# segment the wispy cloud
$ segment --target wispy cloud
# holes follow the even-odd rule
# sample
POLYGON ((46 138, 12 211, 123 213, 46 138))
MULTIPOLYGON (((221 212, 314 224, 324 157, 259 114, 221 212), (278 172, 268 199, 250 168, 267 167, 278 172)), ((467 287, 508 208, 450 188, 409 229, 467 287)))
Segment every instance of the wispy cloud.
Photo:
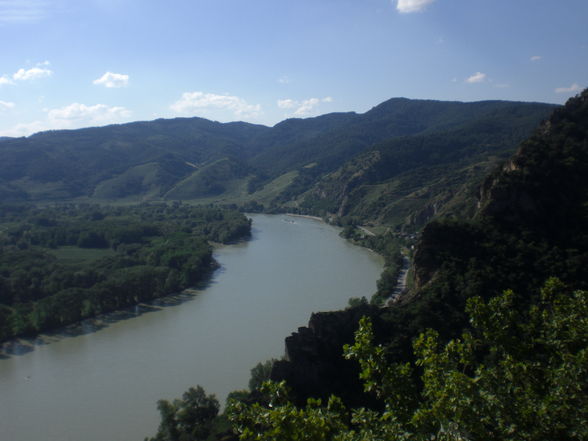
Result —
POLYGON ((537 55, 535 55, 530 57, 530 61, 535 62, 539 61, 544 57, 537 55))
POLYGON ((284 75, 285 76, 281 76, 283 77, 278 78, 277 82, 280 84, 289 84, 291 81, 289 77, 284 75))
POLYGON ((472 75, 466 79, 466 82, 472 84, 476 83, 480 83, 486 81, 487 75, 484 73, 480 72, 476 72, 476 73, 472 75))
POLYGON ((571 93, 579 91, 582 88, 577 83, 573 83, 571 86, 567 87, 559 87, 555 89, 555 93, 571 93))
POLYGON ((0 111, 11 109, 15 107, 15 103, 12 102, 0 101, 0 111))
POLYGON ((314 111, 317 106, 322 103, 329 103, 333 101, 333 97, 328 96, 321 99, 317 98, 311 98, 301 101, 290 99, 286 99, 278 100, 277 103, 278 107, 282 109, 295 109, 292 114, 292 115, 300 117, 311 115, 314 111))
POLYGON ((104 104, 88 105, 77 103, 73 103, 67 106, 48 110, 48 120, 55 122, 63 122, 66 126, 73 123, 81 123, 90 125, 97 124, 106 124, 120 121, 129 117, 132 113, 127 109, 120 106, 109 106, 104 104))
POLYGON ((409 13, 420 12, 424 10, 428 5, 432 4, 435 0, 397 0, 397 4, 396 9, 401 13, 409 13))
POLYGON ((10 85, 14 84, 12 80, 6 75, 2 75, 4 76, 0 76, 0 86, 3 85, 10 85))
POLYGON ((224 95, 195 91, 193 92, 186 92, 182 94, 181 98, 170 106, 173 111, 184 114, 197 112, 209 109, 227 110, 232 111, 236 117, 258 117, 261 111, 261 107, 259 104, 255 105, 250 104, 240 97, 229 95, 224 95))
POLYGON ((0 132, 0 136, 26 136, 40 131, 64 129, 73 129, 92 126, 100 126, 104 125, 124 122, 128 121, 131 116, 131 112, 126 108, 118 106, 109 106, 104 104, 88 105, 77 103, 73 103, 60 108, 44 109, 47 115, 46 119, 34 121, 29 123, 22 123, 15 126, 11 129, 0 132))
POLYGON ((97 85, 101 85, 108 88, 114 88, 127 87, 129 80, 129 75, 109 72, 106 72, 99 78, 93 81, 93 84, 97 85))
POLYGON ((43 19, 47 16, 50 5, 48 1, 38 0, 0 0, 0 23, 32 23, 37 22, 43 19))

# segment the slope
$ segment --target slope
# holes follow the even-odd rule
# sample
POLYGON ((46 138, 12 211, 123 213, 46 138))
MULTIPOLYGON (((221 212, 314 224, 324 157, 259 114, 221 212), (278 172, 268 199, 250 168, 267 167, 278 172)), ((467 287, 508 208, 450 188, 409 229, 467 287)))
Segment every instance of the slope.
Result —
POLYGON ((506 159, 545 115, 545 107, 529 104, 496 102, 483 102, 476 106, 468 105, 463 109, 472 115, 468 121, 461 112, 455 117, 457 105, 453 102, 446 110, 449 114, 436 114, 433 126, 418 135, 398 137, 375 145, 345 164, 337 170, 322 177, 305 196, 301 206, 309 211, 334 213, 339 217, 350 217, 359 222, 381 223, 398 228, 419 229, 435 215, 448 215, 472 211, 475 188, 480 184, 482 177, 488 173, 502 160, 506 159))
POLYGON ((520 314, 537 302, 540 289, 549 277, 558 276, 565 284, 564 292, 588 288, 588 211, 588 89, 559 109, 525 141, 511 161, 488 176, 482 187, 480 206, 473 219, 435 221, 425 226, 414 257, 414 288, 403 300, 387 308, 376 308, 365 305, 338 312, 314 314, 308 328, 302 328, 286 340, 289 359, 276 363, 272 372, 272 380, 286 380, 292 388, 294 401, 302 402, 309 396, 328 397, 334 393, 353 405, 373 405, 371 399, 354 392, 359 389, 358 371, 340 358, 342 344, 351 342, 351 334, 362 314, 372 317, 377 342, 384 344, 388 361, 405 363, 413 359, 412 344, 415 338, 427 328, 438 330, 442 343, 458 336, 463 329, 471 326, 464 308, 467 300, 475 295, 487 300, 510 288, 520 295, 510 307, 512 314, 520 314))

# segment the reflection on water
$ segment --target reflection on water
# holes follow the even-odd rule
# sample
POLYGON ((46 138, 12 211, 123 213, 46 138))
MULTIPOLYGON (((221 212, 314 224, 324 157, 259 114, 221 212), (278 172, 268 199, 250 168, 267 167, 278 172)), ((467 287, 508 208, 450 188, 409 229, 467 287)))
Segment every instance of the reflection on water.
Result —
MULTIPOLYGON (((139 304, 132 307, 102 315, 96 318, 87 319, 79 323, 70 325, 57 330, 48 332, 32 338, 21 338, 13 340, 0 344, 0 359, 5 359, 11 356, 23 355, 32 351, 37 347, 42 346, 59 341, 66 338, 76 337, 96 332, 105 328, 112 324, 125 320, 136 318, 144 314, 160 311, 163 307, 177 306, 187 301, 191 301, 198 292, 194 289, 187 289, 184 292, 153 300, 152 302, 139 304)), ((205 283, 201 289, 204 289, 211 284, 205 283)))
POLYGON ((199 384, 222 401, 230 391, 246 387, 250 370, 257 362, 282 355, 284 338, 308 321, 313 311, 338 309, 345 306, 349 297, 368 296, 375 291, 375 283, 382 268, 382 260, 368 251, 351 245, 338 237, 338 230, 313 220, 280 216, 255 215, 252 241, 218 249, 214 254, 222 267, 214 275, 212 283, 203 288, 112 314, 32 340, 19 340, 3 347, 5 359, 0 361, 0 424, 2 439, 34 441, 121 441, 140 440, 155 433, 159 419, 155 401, 178 397, 191 386, 199 384))

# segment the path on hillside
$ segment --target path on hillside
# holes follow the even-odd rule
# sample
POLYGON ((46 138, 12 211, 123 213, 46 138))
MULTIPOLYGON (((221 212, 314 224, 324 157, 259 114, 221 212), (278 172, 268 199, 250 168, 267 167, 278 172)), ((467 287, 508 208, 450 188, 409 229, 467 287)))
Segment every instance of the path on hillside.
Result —
POLYGON ((367 235, 370 236, 376 236, 376 234, 366 228, 362 226, 358 226, 359 229, 367 235))

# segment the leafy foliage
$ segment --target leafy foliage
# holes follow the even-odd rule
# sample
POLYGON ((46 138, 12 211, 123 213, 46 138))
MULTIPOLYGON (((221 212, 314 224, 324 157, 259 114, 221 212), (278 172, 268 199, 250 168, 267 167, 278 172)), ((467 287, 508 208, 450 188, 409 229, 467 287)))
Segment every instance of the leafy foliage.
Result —
POLYGON ((386 403, 384 410, 348 409, 334 396, 325 407, 319 400, 309 399, 305 408, 297 408, 288 399, 284 383, 265 383, 266 400, 252 404, 234 401, 229 405, 228 414, 242 440, 372 440, 506 440, 585 439, 588 434, 585 423, 588 413, 588 291, 568 292, 559 281, 552 279, 545 284, 538 304, 524 310, 516 309, 516 295, 510 290, 487 302, 478 297, 471 298, 467 308, 474 327, 458 338, 442 345, 437 332, 430 330, 422 334, 414 343, 416 359, 414 363, 389 364, 384 347, 372 344, 374 338, 370 320, 362 319, 355 343, 345 348, 345 356, 359 361, 366 390, 374 392, 386 403))
POLYGON ((259 390, 264 382, 270 379, 271 370, 275 359, 270 359, 263 362, 258 363, 255 367, 251 369, 251 375, 248 386, 250 391, 259 390))
POLYGON ((157 405, 161 415, 161 422, 157 434, 154 438, 150 438, 149 441, 193 441, 206 440, 211 431, 213 420, 217 416, 220 406, 218 401, 214 395, 207 395, 201 385, 195 388, 191 388, 183 394, 182 399, 177 399, 172 402, 165 400, 160 400, 157 405))

